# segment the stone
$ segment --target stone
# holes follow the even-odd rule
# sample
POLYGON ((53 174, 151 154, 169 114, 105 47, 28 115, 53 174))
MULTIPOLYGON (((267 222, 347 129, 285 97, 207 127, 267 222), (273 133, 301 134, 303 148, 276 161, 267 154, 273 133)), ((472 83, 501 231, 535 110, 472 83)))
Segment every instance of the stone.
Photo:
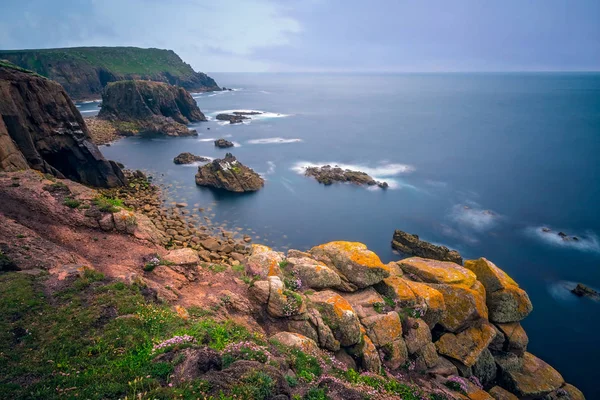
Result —
POLYGON ((406 280, 399 276, 391 276, 382 280, 382 281, 375 285, 376 290, 380 293, 394 300, 399 307, 414 307, 417 303, 417 299, 413 291, 406 280))
POLYGON ((351 346, 358 343, 361 338, 360 325, 358 317, 351 305, 340 295, 327 289, 326 291, 318 292, 308 296, 310 300, 320 313, 324 321, 331 329, 335 337, 342 346, 351 346))
POLYGON ((493 351, 494 359, 498 367, 499 371, 503 372, 507 372, 518 371, 523 367, 523 358, 518 356, 514 353, 493 351))
POLYGON ((164 261, 166 261, 175 265, 197 265, 200 261, 198 254, 196 251, 190 248, 182 248, 184 249, 170 250, 166 255, 162 257, 164 261))
POLYGON ((284 285, 280 278, 276 276, 268 276, 269 288, 269 295, 267 307, 267 312, 274 317, 289 317, 301 314, 306 311, 306 305, 301 295, 292 291, 285 289, 284 285))
POLYGON ((572 385, 565 383, 562 387, 556 390, 545 397, 544 400, 585 400, 583 393, 578 389, 572 385))
POLYGON ((482 282, 486 290, 486 298, 490 321, 502 323, 517 322, 525 318, 533 309, 531 302, 526 292, 519 288, 518 284, 503 271, 490 261, 484 258, 474 260, 469 260, 465 261, 465 267, 475 273, 478 280, 482 282))
POLYGON ((286 332, 280 332, 270 337, 274 340, 282 344, 287 347, 295 348, 313 356, 319 354, 319 348, 315 342, 311 339, 305 336, 296 333, 286 332))
POLYGON ((211 237, 200 242, 200 245, 207 250, 213 252, 211 251, 216 251, 220 249, 221 245, 217 239, 211 237))
POLYGON ((267 304, 269 298, 270 286, 269 281, 263 280, 265 281, 256 281, 249 289, 250 294, 254 296, 261 304, 267 304))
POLYGON ((405 325, 407 326, 406 330, 407 332, 404 336, 408 351, 410 355, 417 353, 421 349, 426 345, 432 342, 432 336, 429 327, 424 320, 420 319, 411 318, 407 318, 405 325))
POLYGON ((315 329, 317 335, 319 346, 325 349, 332 351, 338 351, 340 348, 340 343, 335 337, 331 329, 323 320, 321 315, 318 310, 311 308, 308 311, 308 317, 312 325, 315 329))
POLYGON ((375 316, 379 314, 374 307, 375 304, 383 305, 385 300, 372 288, 367 288, 356 292, 344 294, 344 298, 349 302, 361 321, 365 318, 375 316))
POLYGON ((371 339, 365 334, 363 334, 363 339, 360 348, 361 348, 360 352, 361 366, 362 369, 375 373, 380 373, 382 366, 378 351, 371 339))
POLYGON ((288 267, 296 271, 298 276, 301 280, 303 286, 319 290, 329 288, 334 288, 340 286, 341 282, 340 276, 334 271, 321 262, 304 257, 305 258, 288 258, 288 267))
POLYGON ((117 212, 113 213, 113 219, 116 230, 120 232, 133 234, 135 230, 137 223, 137 218, 134 212, 122 209, 117 212))
POLYGON ((578 283, 575 288, 571 290, 572 293, 579 297, 588 297, 596 300, 600 299, 600 293, 593 289, 581 283, 578 283))
POLYGON ((318 182, 329 186, 335 182, 346 182, 358 185, 377 186, 384 189, 390 186, 385 182, 380 182, 375 180, 370 176, 364 172, 358 171, 354 171, 337 167, 332 167, 329 165, 325 165, 320 167, 305 167, 305 176, 310 176, 315 178, 318 182))
POLYGON ((497 327, 502 334, 505 339, 502 350, 505 351, 512 352, 520 356, 521 356, 526 352, 528 343, 528 337, 525 331, 522 327, 520 323, 514 322, 515 323, 500 324, 496 324, 497 327))
POLYGON ((428 370, 435 367, 439 362, 440 358, 438 355, 436 348, 434 344, 430 342, 424 346, 414 353, 415 359, 415 369, 418 371, 423 371, 428 370))
POLYGON ((336 270, 343 275, 350 282, 359 288, 363 288, 374 285, 390 275, 389 268, 383 264, 377 255, 367 249, 366 245, 356 242, 347 242, 340 241, 327 243, 313 248, 309 251, 316 259, 321 261, 328 260, 332 263, 336 270))
POLYGON ((469 287, 473 285, 477 279, 475 274, 467 269, 455 263, 451 262, 442 261, 427 259, 419 257, 412 257, 398 262, 399 265, 406 274, 412 274, 416 276, 426 283, 447 284, 460 284, 469 287))
POLYGON ((484 349, 475 364, 473 365, 472 370, 473 375, 478 378, 478 379, 483 386, 486 387, 495 380, 497 372, 497 367, 493 356, 488 349, 484 349))
POLYGON ((526 352, 523 357, 523 366, 520 370, 512 371, 502 371, 502 386, 520 398, 537 398, 542 397, 558 389, 564 384, 564 380, 560 373, 543 361, 530 353, 526 352))
POLYGON ((173 161, 176 164, 182 165, 183 164, 191 164, 195 162, 207 162, 211 160, 210 158, 199 156, 193 154, 188 152, 184 152, 175 157, 173 161))
POLYGON ((457 251, 448 249, 447 247, 434 245, 428 242, 420 240, 419 236, 398 230, 395 230, 392 241, 392 247, 397 250, 405 254, 441 261, 447 261, 462 265, 462 257, 457 251))
POLYGON ((388 313, 375 315, 362 319, 361 323, 365 328, 369 337, 371 338, 376 347, 382 347, 402 337, 402 324, 399 316, 397 312, 393 311, 388 313))
POLYGON ((518 400, 518 397, 499 386, 493 386, 488 392, 494 399, 495 400, 518 400))
POLYGON ((251 192, 256 191, 264 186, 264 180, 260 175, 250 168, 239 162, 231 153, 227 153, 223 159, 216 159, 211 162, 199 167, 195 179, 197 185, 203 186, 235 192, 251 192))
POLYGON ((99 223, 100 228, 105 231, 110 231, 114 229, 115 228, 112 214, 105 214, 100 218, 99 223))
POLYGON ((456 375, 459 373, 455 365, 451 361, 444 357, 439 357, 437 364, 433 367, 428 370, 428 373, 435 376, 437 375, 446 377, 456 375))
POLYGON ((439 322, 445 329, 451 332, 458 332, 479 319, 487 319, 488 315, 488 311, 486 306, 485 297, 475 284, 473 288, 462 285, 458 285, 436 284, 438 285, 431 285, 443 295, 446 311, 439 322))
POLYGON ((180 350, 166 352, 154 358, 153 362, 170 363, 175 365, 172 378, 176 382, 189 382, 212 370, 221 370, 222 366, 221 356, 218 352, 207 347, 201 348, 187 348, 180 350), (174 360, 179 360, 175 364, 174 360))
POLYGON ((388 369, 394 370, 406 364, 408 360, 408 352, 404 340, 400 336, 398 339, 384 346, 379 349, 383 354, 383 363, 388 369))
POLYGON ((225 139, 221 138, 214 141, 214 143, 215 147, 222 148, 227 148, 234 147, 234 144, 231 142, 225 139))
POLYGON ((495 329, 488 323, 483 321, 479 326, 474 326, 456 334, 450 333, 445 334, 435 343, 438 353, 452 358, 459 361, 467 367, 472 367, 477 361, 482 353, 492 341, 495 335, 495 329))
POLYGON ((280 264, 283 260, 282 254, 274 251, 266 246, 257 245, 253 245, 251 254, 247 259, 245 263, 247 272, 253 276, 257 276, 261 278, 265 278, 269 276, 281 276, 280 264))
POLYGON ((439 291, 426 284, 418 282, 406 281, 406 283, 413 292, 415 296, 417 304, 424 304, 426 308, 425 314, 421 317, 428 325, 431 329, 443 318, 446 313, 446 305, 443 294, 439 291))

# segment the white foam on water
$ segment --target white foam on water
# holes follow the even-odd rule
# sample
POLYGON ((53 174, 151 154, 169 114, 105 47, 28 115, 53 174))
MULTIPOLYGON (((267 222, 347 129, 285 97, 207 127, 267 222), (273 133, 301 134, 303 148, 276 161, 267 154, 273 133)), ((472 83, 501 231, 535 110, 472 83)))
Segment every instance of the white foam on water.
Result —
POLYGON ((208 159, 208 161, 198 161, 187 164, 183 164, 179 166, 186 167, 196 167, 201 166, 205 164, 214 160, 214 158, 213 157, 203 156, 201 156, 208 159))
MULTIPOLYGON (((235 112, 244 112, 249 113, 254 112, 258 112, 261 114, 249 115, 243 115, 249 119, 244 120, 243 123, 248 123, 253 120, 262 120, 267 119, 282 118, 290 116, 290 114, 277 113, 260 110, 242 109, 234 109, 232 110, 222 110, 211 113, 211 115, 215 116, 219 114, 231 114, 235 112)), ((228 121, 223 121, 228 124, 228 121)), ((233 125, 238 125, 236 124, 230 124, 233 125)))
POLYGON ((445 182, 432 180, 426 180, 425 183, 430 186, 436 188, 445 188, 449 185, 445 182))
POLYGON ((204 138, 200 139, 196 139, 200 142, 209 142, 213 141, 213 142, 217 139, 213 138, 204 138))
POLYGON ((234 141, 231 142, 234 144, 234 147, 241 147, 243 146, 239 143, 234 141))
POLYGON ((577 282, 567 281, 558 281, 556 282, 552 282, 548 284, 547 289, 549 293, 555 300, 565 302, 575 303, 579 298, 570 291, 577 286, 577 282))
POLYGON ((80 113, 90 113, 99 112, 99 110, 80 110, 80 113))
POLYGON ((81 101, 76 103, 75 105, 78 107, 85 104, 90 104, 102 101, 99 99, 97 100, 81 101))
POLYGON ((293 138, 287 139, 279 137, 276 137, 272 138, 255 139, 247 141, 248 144, 281 144, 294 143, 303 142, 303 140, 298 138, 293 138))
POLYGON ((450 213, 450 217, 452 220, 460 225, 465 226, 476 231, 482 232, 490 229, 496 225, 500 219, 500 215, 490 210, 481 209, 477 203, 470 202, 470 205, 458 204, 453 207, 450 213))
POLYGON ((266 174, 273 174, 275 171, 276 165, 275 163, 271 161, 267 161, 268 166, 268 170, 267 170, 266 174))
MULTIPOLYGON (((584 234, 568 234, 569 240, 565 240, 557 233, 561 231, 553 228, 550 232, 544 232, 544 230, 549 228, 545 226, 538 226, 534 227, 529 227, 525 229, 525 234, 530 237, 540 241, 550 246, 568 249, 572 249, 587 252, 591 252, 600 253, 600 242, 598 237, 595 233, 588 231, 584 234), (579 240, 572 240, 575 235, 579 240)), ((564 232, 568 232, 568 230, 564 230, 564 232)))

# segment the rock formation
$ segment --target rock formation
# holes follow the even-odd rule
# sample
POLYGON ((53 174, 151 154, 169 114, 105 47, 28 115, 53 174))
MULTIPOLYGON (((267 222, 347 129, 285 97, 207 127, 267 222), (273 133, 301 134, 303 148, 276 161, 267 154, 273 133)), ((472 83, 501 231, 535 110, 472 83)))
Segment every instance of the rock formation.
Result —
POLYGON ((234 144, 231 142, 227 140, 221 138, 214 141, 214 143, 215 147, 222 148, 227 148, 234 147, 234 144))
POLYGON ((400 230, 395 230, 392 242, 392 247, 397 250, 405 254, 443 261, 447 261, 454 262, 458 264, 462 264, 462 257, 457 251, 448 249, 447 247, 434 245, 428 242, 420 240, 417 235, 407 233, 400 230))
POLYGON ((600 293, 597 291, 579 282, 575 288, 571 290, 572 293, 580 297, 588 297, 592 299, 599 300, 600 300, 600 293))
POLYGON ((251 118, 242 115, 232 114, 218 114, 216 117, 217 120, 224 121, 229 121, 231 125, 232 124, 241 123, 245 120, 249 120, 251 118))
POLYGON ((184 152, 175 157, 173 161, 176 164, 190 164, 196 162, 206 162, 210 161, 210 159, 206 157, 198 156, 188 152, 184 152))
POLYGON ((205 74, 194 71, 191 66, 185 63, 172 50, 150 49, 144 49, 131 47, 88 47, 84 48, 70 48, 6 51, 0 51, 0 59, 6 59, 19 66, 36 72, 61 84, 72 98, 80 100, 99 99, 103 89, 108 83, 123 80, 148 80, 162 82, 183 87, 189 91, 196 92, 220 90, 215 81, 205 74))
POLYGON ((182 88, 159 82, 143 81, 120 81, 108 85, 102 93, 102 107, 97 118, 110 121, 121 134, 128 135, 142 133, 158 133, 173 136, 182 136, 197 135, 196 131, 190 130, 185 125, 192 122, 205 121, 206 119, 189 93, 182 88))
POLYGON ((120 169, 114 162, 106 160, 91 140, 86 124, 67 94, 59 84, 35 74, 18 69, 4 63, 0 65, 0 170, 13 171, 29 167, 61 178, 66 177, 73 180, 94 186, 107 187, 120 186, 125 182, 124 177, 120 169))
POLYGON ((376 185, 384 189, 389 185, 385 182, 376 181, 366 173, 359 171, 354 171, 347 169, 345 170, 338 167, 331 167, 329 164, 321 167, 307 167, 305 171, 305 175, 314 177, 318 182, 329 186, 335 182, 347 182, 359 185, 375 186, 376 185))
POLYGON ((217 159, 205 165, 198 168, 198 172, 195 177, 196 184, 200 186, 205 186, 235 192, 247 192, 256 191, 263 187, 264 181, 256 172, 240 163, 231 153, 227 153, 224 159, 217 159))
POLYGON ((378 374, 382 365, 391 371, 406 370, 434 376, 436 380, 472 399, 559 398, 564 393, 573 393, 577 399, 583 399, 581 392, 566 383, 555 369, 527 351, 528 338, 520 323, 532 309, 528 296, 507 274, 485 258, 465 261, 465 267, 453 262, 414 257, 385 265, 361 243, 331 242, 304 252, 289 250, 287 258, 263 246, 254 245, 254 249, 247 261, 247 273, 258 277, 250 293, 277 325, 294 334, 294 341, 300 343, 309 341, 311 345, 351 357, 360 369, 378 374))

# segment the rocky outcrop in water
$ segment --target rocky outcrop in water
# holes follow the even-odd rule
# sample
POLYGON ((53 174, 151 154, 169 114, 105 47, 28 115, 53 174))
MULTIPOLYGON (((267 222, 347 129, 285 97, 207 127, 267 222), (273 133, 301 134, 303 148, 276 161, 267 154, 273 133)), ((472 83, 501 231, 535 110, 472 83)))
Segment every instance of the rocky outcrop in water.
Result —
POLYGON ((331 167, 329 164, 321 167, 307 167, 305 170, 305 175, 313 177, 320 183, 327 185, 330 185, 336 182, 346 182, 356 184, 356 185, 377 186, 384 189, 388 187, 388 183, 374 180, 372 177, 365 173, 360 171, 354 171, 337 167, 331 167))
POLYGON ((457 263, 462 265, 462 257, 457 251, 448 249, 447 247, 434 245, 428 242, 420 240, 417 235, 407 233, 400 230, 395 230, 392 242, 392 247, 397 250, 405 254, 443 261, 448 261, 457 263))
POLYGON ((216 117, 217 120, 224 121, 229 121, 231 125, 232 124, 241 123, 245 120, 249 120, 251 118, 242 115, 230 114, 218 114, 216 117))
POLYGON ((223 139, 222 138, 214 141, 214 143, 215 147, 222 148, 227 148, 234 147, 234 144, 231 142, 225 139, 223 139))
POLYGON ((264 181, 256 172, 240 163, 231 153, 227 153, 224 159, 217 159, 203 166, 199 167, 195 179, 197 185, 215 188, 235 192, 249 192, 256 191, 263 187, 264 181))
POLYGON ((19 66, 36 72, 60 83, 71 97, 80 100, 96 99, 100 98, 103 88, 110 82, 126 80, 148 80, 162 82, 183 87, 190 92, 198 92, 220 90, 215 81, 204 73, 195 72, 190 65, 183 62, 177 54, 170 50, 154 49, 144 49, 132 47, 82 47, 76 48, 0 51, 0 59, 6 59, 19 66))
MULTIPOLYGON (((520 322, 533 310, 528 296, 507 274, 485 258, 466 261, 464 267, 456 263, 415 257, 385 264, 362 243, 333 242, 314 247, 307 252, 289 250, 287 257, 264 246, 255 245, 246 263, 248 275, 258 278, 249 292, 277 325, 288 331, 291 338, 286 343, 305 349, 321 348, 335 353, 338 360, 348 359, 356 368, 378 374, 383 366, 392 374, 409 374, 412 380, 430 388, 434 381, 450 389, 443 398, 498 399, 561 398, 565 392, 583 400, 581 392, 565 382, 560 373, 543 361, 527 351, 528 337, 520 322)), ((281 338, 284 333, 278 333, 274 338, 281 338)))
POLYGON ((588 297, 592 299, 599 300, 600 300, 600 293, 593 289, 579 282, 575 288, 571 290, 571 292, 579 297, 588 297))
POLYGON ((190 164, 196 162, 206 162, 210 161, 210 159, 206 157, 198 156, 188 152, 184 152, 175 157, 173 161, 176 164, 190 164))
POLYGON ((0 170, 13 171, 30 167, 44 173, 50 174, 61 178, 65 177, 85 184, 102 187, 121 186, 125 181, 122 171, 114 162, 106 160, 95 145, 91 142, 89 132, 83 119, 70 98, 59 84, 35 74, 17 69, 7 64, 0 64, 0 170))
POLYGON ((205 117, 198 107, 195 101, 185 89, 164 83, 147 81, 122 81, 109 84, 102 93, 102 107, 98 115, 99 119, 110 121, 121 134, 128 135, 143 133, 157 133, 172 136, 184 136, 197 135, 196 131, 188 129, 186 125, 192 122, 205 121, 205 117))

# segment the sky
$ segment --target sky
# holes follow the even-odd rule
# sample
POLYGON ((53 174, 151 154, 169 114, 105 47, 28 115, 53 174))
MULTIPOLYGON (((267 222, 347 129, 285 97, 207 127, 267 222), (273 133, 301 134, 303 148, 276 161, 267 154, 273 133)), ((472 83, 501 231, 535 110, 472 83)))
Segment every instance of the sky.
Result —
POLYGON ((520 71, 600 71, 600 0, 252 0, 3 0, 0 9, 0 49, 49 48, 83 46, 134 46, 172 49, 197 70, 209 72, 403 72, 520 71))

